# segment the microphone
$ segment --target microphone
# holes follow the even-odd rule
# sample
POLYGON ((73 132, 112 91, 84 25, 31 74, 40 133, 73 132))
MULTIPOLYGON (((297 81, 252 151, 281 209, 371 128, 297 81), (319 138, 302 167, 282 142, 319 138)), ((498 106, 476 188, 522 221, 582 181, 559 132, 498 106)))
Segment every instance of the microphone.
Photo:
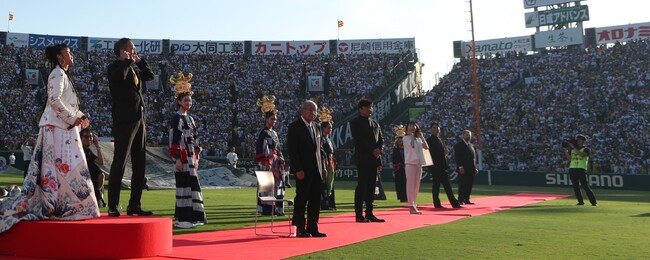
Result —
MULTIPOLYGON (((69 130, 75 127, 75 125, 70 125, 66 128, 69 130)), ((85 120, 83 119, 87 119, 87 116, 85 115, 84 115, 79 119, 85 120)))

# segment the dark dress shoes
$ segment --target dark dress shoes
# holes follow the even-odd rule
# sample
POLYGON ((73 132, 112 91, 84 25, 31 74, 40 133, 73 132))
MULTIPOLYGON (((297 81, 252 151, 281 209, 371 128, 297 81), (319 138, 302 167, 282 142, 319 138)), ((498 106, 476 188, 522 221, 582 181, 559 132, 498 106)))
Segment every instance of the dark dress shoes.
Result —
POLYGON ((434 208, 440 208, 438 209, 446 208, 444 206, 440 205, 435 205, 434 208))
POLYGON ((367 217, 365 218, 371 222, 385 222, 385 220, 384 219, 380 219, 373 215, 367 217))
POLYGON ((452 205, 453 208, 462 208, 464 207, 459 204, 455 204, 457 205, 452 205))
POLYGON ((142 210, 141 207, 136 207, 130 208, 132 207, 127 207, 127 215, 132 216, 130 215, 147 216, 151 216, 155 214, 151 211, 142 210))
POLYGON ((108 210, 108 216, 115 217, 116 217, 120 216, 120 212, 115 208, 113 208, 109 207, 108 210))
POLYGON ((463 203, 467 205, 473 205, 476 204, 470 201, 464 201, 463 203))
POLYGON ((356 217, 356 222, 359 223, 366 223, 370 222, 369 220, 363 217, 356 217))
POLYGON ((580 202, 575 205, 580 206, 584 205, 584 202, 580 202))
POLYGON ((312 232, 308 233, 312 236, 310 237, 326 237, 328 236, 324 233, 322 233, 317 231, 316 232, 312 232))
POLYGON ((312 235, 304 230, 297 230, 296 235, 296 237, 305 238, 311 237, 312 235))

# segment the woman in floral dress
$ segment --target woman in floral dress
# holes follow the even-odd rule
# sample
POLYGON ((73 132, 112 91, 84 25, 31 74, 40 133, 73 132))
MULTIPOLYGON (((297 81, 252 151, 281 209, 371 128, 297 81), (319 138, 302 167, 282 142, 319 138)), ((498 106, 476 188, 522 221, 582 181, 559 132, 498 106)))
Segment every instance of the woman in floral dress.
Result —
POLYGON ((9 198, 0 204, 0 232, 4 232, 20 221, 47 220, 80 220, 96 217, 100 215, 84 153, 79 133, 80 127, 84 128, 89 125, 89 121, 80 110, 78 96, 72 79, 69 74, 68 69, 74 62, 73 55, 66 44, 57 44, 46 49, 46 56, 52 68, 48 80, 47 90, 48 94, 47 104, 39 122, 40 129, 34 150, 33 158, 30 163, 28 173, 24 181, 22 192, 15 188, 9 198))

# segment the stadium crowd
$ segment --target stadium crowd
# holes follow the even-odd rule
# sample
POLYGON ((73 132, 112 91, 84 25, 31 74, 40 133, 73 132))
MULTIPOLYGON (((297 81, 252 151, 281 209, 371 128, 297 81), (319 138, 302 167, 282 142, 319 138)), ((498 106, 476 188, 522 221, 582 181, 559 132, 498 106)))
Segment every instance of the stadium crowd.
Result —
MULTIPOLYGON (((565 171, 567 162, 563 159, 561 142, 579 133, 588 135, 596 172, 623 173, 647 173, 650 166, 650 89, 647 82, 650 78, 650 41, 642 40, 590 49, 555 50, 531 55, 511 55, 482 59, 478 62, 480 94, 481 136, 484 169, 565 171)), ((406 56, 397 54, 368 54, 364 55, 318 56, 170 55, 144 55, 155 72, 160 75, 161 89, 149 82, 146 89, 147 109, 147 137, 150 145, 167 145, 167 121, 176 109, 167 80, 171 74, 193 72, 194 114, 205 150, 210 155, 225 156, 229 146, 237 146, 240 158, 253 157, 255 140, 264 120, 255 102, 264 95, 275 95, 277 108, 280 112, 276 130, 281 137, 285 137, 288 125, 297 115, 300 97, 312 98, 321 106, 335 109, 335 120, 356 110, 356 100, 393 80, 395 66, 406 56), (329 93, 302 93, 299 87, 303 76, 328 74, 330 82, 329 93)), ((45 87, 27 85, 24 68, 40 68, 42 73, 47 71, 41 50, 0 46, 0 55, 5 58, 0 63, 0 103, 4 108, 0 116, 3 123, 0 127, 5 134, 0 138, 3 148, 15 149, 28 137, 37 135, 37 125, 45 100, 45 87)), ((444 139, 451 148, 464 129, 475 129, 473 87, 470 70, 471 61, 460 61, 423 99, 432 104, 416 119, 428 132, 431 121, 440 121, 444 139)), ((82 110, 90 115, 93 128, 99 136, 111 137, 110 99, 105 72, 107 64, 114 59, 112 52, 77 52, 72 70, 81 99, 82 110)), ((385 159, 390 157, 394 125, 385 125, 383 129, 385 138, 385 159)), ((350 150, 341 151, 341 162, 352 163, 350 150)))
MULTIPOLYGON (((568 162, 562 156, 562 142, 582 132, 590 137, 587 146, 592 147, 593 172, 618 173, 647 173, 650 168, 650 80, 650 40, 642 40, 588 49, 555 50, 531 55, 506 55, 499 57, 478 60, 478 78, 480 89, 481 140, 484 169, 566 171, 568 162)), ((475 124, 474 90, 470 71, 471 61, 462 61, 431 91, 425 97, 433 106, 416 119, 425 125, 432 121, 440 121, 443 133, 449 146, 457 142, 464 129, 476 129, 475 124)))
MULTIPOLYGON (((156 74, 160 75, 161 86, 170 86, 167 82, 168 77, 180 72, 193 74, 192 84, 194 109, 193 116, 197 122, 205 152, 211 155, 225 156, 229 146, 236 146, 241 157, 253 157, 255 141, 264 121, 256 101, 266 95, 275 95, 277 108, 280 112, 276 130, 281 137, 285 137, 288 124, 296 117, 300 102, 295 101, 302 97, 314 99, 318 104, 335 110, 335 119, 355 110, 356 99, 386 85, 395 75, 393 71, 400 61, 411 57, 407 54, 365 54, 341 56, 316 55, 312 56, 293 55, 289 56, 199 55, 149 55, 144 56, 156 74), (330 82, 329 92, 301 92, 299 88, 302 76, 325 75, 327 70, 330 82)), ((5 108, 1 122, 10 122, 0 126, 5 134, 0 140, 3 148, 17 149, 24 139, 37 134, 37 123, 44 106, 45 98, 44 76, 40 87, 27 84, 24 68, 39 69, 43 74, 47 72, 42 50, 0 46, 0 56, 9 57, 0 63, 0 71, 3 76, 0 82, 0 93, 4 94, 1 102, 5 108)), ((81 110, 88 114, 91 120, 91 126, 99 137, 111 137, 110 95, 106 75, 106 67, 114 58, 111 51, 99 51, 85 52, 75 51, 75 63, 71 69, 81 101, 81 110)), ((147 103, 147 136, 149 145, 166 145, 168 141, 167 126, 168 120, 177 109, 170 89, 157 87, 157 83, 147 82, 145 98, 147 103)))

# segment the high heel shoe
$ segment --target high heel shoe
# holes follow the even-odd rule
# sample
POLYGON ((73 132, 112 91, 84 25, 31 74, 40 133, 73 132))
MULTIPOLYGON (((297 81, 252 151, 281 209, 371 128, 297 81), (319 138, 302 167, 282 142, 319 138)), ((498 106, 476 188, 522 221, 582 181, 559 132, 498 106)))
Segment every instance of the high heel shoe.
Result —
POLYGON ((410 210, 410 214, 422 214, 422 212, 418 211, 417 208, 413 207, 411 207, 410 210))

